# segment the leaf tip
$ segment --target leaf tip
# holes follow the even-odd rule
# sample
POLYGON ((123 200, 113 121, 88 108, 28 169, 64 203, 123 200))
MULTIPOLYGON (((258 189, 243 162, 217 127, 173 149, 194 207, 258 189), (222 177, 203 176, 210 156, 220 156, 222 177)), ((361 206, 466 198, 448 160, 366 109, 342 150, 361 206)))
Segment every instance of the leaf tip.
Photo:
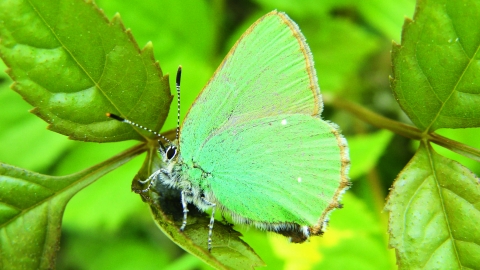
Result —
POLYGON ((142 50, 142 51, 148 49, 153 50, 153 43, 150 41, 148 41, 145 45, 143 49, 142 50))
POLYGON ((113 17, 110 22, 110 26, 111 25, 115 27, 117 27, 122 31, 127 31, 122 21, 120 13, 117 12, 113 17))
POLYGON ((405 17, 404 19, 404 23, 402 28, 401 39, 401 43, 402 45, 405 39, 408 34, 408 31, 411 25, 414 24, 415 21, 408 17, 405 17))
POLYGON ((120 13, 116 12, 118 13, 115 13, 111 20, 111 23, 114 24, 121 23, 121 17, 120 13))
POLYGON ((149 57, 150 58, 154 59, 153 43, 150 41, 148 42, 147 42, 143 48, 142 47, 141 53, 149 57))
POLYGON ((392 89, 395 89, 397 81, 392 75, 389 75, 389 81, 392 89))

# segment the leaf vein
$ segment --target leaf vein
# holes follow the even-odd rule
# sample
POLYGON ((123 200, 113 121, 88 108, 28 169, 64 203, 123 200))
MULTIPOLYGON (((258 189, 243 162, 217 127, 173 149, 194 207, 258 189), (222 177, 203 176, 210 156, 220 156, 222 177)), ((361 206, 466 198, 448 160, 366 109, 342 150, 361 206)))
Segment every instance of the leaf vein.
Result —
POLYGON ((429 269, 425 266, 427 266, 428 262, 432 259, 434 254, 435 254, 435 250, 436 251, 448 241, 451 240, 447 237, 442 243, 440 243, 438 247, 433 251, 425 262, 422 266, 421 269, 429 269))
MULTIPOLYGON (((470 57, 465 51, 464 47, 460 42, 460 45, 465 53, 465 54, 469 60, 467 64, 463 70, 459 78, 456 82, 455 85, 446 99, 444 103, 443 101, 442 104, 440 108, 436 114, 434 118, 430 123, 424 131, 428 133, 432 126, 437 120, 441 114, 442 110, 444 109, 445 105, 450 99, 453 96, 454 92, 458 91, 457 88, 459 84, 462 80, 467 71, 472 63, 480 48, 480 44, 477 44, 477 47, 474 54, 470 57)), ((455 30, 455 27, 452 21, 450 16, 447 17, 449 17, 451 22, 452 22, 452 26, 455 30)), ((455 32, 457 32, 456 29, 455 32)))
MULTIPOLYGON (((448 232, 450 241, 451 240, 456 240, 455 239, 452 234, 452 231, 448 215, 446 211, 445 205, 445 201, 441 192, 441 188, 438 177, 436 173, 437 167, 435 164, 432 153, 431 154, 432 149, 431 149, 429 144, 425 142, 421 142, 425 144, 426 152, 428 157, 430 168, 431 169, 437 191, 441 205, 443 211, 442 212, 448 232)), ((453 248, 457 262, 461 270, 462 267, 457 249, 458 249, 454 242, 455 241, 452 241, 453 248)))
MULTIPOLYGON (((55 38, 70 56, 77 64, 83 71, 88 78, 92 81, 97 88, 110 103, 115 107, 116 107, 115 103, 110 99, 106 93, 94 79, 90 74, 85 68, 77 59, 73 54, 62 41, 51 26, 40 13, 34 5, 30 0, 27 0, 29 4, 42 21, 48 28, 52 34, 55 38)), ((116 110, 120 111, 117 107, 116 110)))
MULTIPOLYGON (((415 191, 410 198, 405 208, 403 215, 403 221, 404 219, 403 228, 404 226, 403 230, 405 231, 406 226, 407 227, 405 223, 406 223, 408 215, 408 213, 407 213, 410 208, 411 203, 412 204, 414 197, 415 199, 418 192, 419 192, 421 188, 426 182, 428 178, 429 177, 425 177, 425 178, 420 185, 419 184, 415 191)), ((404 243, 407 242, 405 239, 406 234, 404 233, 402 235, 402 240, 404 243)))

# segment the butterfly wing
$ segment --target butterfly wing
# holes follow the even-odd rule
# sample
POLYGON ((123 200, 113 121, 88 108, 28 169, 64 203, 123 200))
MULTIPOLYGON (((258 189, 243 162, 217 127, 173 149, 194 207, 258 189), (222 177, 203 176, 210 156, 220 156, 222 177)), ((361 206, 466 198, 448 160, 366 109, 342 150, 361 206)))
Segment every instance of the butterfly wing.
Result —
POLYGON ((346 142, 338 135, 335 126, 318 118, 300 114, 287 114, 256 119, 224 130, 206 142, 204 149, 206 154, 197 159, 203 170, 211 172, 211 177, 207 179, 210 190, 218 201, 237 218, 242 217, 252 221, 271 224, 287 223, 314 226, 329 208, 336 207, 337 191, 340 185, 346 188, 347 181, 341 177, 345 161, 342 157, 346 142))
POLYGON ((330 206, 336 204, 336 198, 346 184, 347 150, 343 139, 332 125, 320 119, 322 102, 310 51, 297 26, 285 14, 274 11, 264 16, 251 26, 231 50, 190 110, 183 124, 180 137, 180 152, 187 169, 195 165, 211 175, 204 183, 196 177, 192 181, 214 195, 222 206, 239 218, 261 222, 292 222, 312 225, 324 216, 330 206))
POLYGON ((287 113, 299 113, 311 115, 320 115, 322 108, 322 103, 311 54, 297 26, 283 13, 271 12, 260 19, 248 29, 231 50, 217 70, 212 78, 192 106, 186 117, 182 126, 183 141, 181 150, 184 154, 193 155, 200 150, 200 146, 217 130, 223 128, 256 118, 287 113))

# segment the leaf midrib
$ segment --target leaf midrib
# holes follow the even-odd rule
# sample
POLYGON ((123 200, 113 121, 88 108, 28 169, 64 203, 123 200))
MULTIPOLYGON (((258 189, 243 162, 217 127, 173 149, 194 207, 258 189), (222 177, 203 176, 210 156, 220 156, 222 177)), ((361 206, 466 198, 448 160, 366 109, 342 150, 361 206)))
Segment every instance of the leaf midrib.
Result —
POLYGON ((55 38, 60 44, 68 53, 70 56, 81 69, 101 92, 104 97, 108 99, 113 106, 117 109, 118 109, 112 101, 105 93, 103 89, 100 86, 80 63, 77 59, 65 45, 57 35, 50 25, 44 18, 32 3, 30 0, 27 0, 29 4, 42 21, 49 29, 55 38))
MULTIPOLYGON (((464 47, 460 41, 459 42, 459 43, 465 53, 465 56, 469 58, 469 62, 463 70, 461 75, 458 80, 457 80, 455 85, 452 89, 449 95, 445 101, 440 103, 443 103, 433 119, 427 127, 423 133, 425 135, 431 132, 430 130, 433 125, 437 120, 445 106, 445 104, 447 104, 449 100, 452 96, 457 90, 456 90, 459 84, 462 80, 466 72, 474 61, 475 57, 479 51, 480 47, 480 44, 478 44, 475 53, 470 58, 468 55, 464 48, 464 47)), ((435 92, 432 86, 432 90, 435 94, 435 92)))
MULTIPOLYGON (((7 227, 8 225, 19 217, 32 210, 45 203, 50 203, 51 200, 56 198, 61 195, 64 191, 69 189, 74 185, 80 181, 80 182, 86 178, 87 178, 89 174, 85 174, 87 175, 82 176, 76 180, 66 186, 55 191, 52 190, 53 194, 50 195, 33 203, 29 206, 25 208, 21 209, 19 213, 13 216, 7 221, 1 224, 0 225, 0 229, 3 228, 7 227)), ((71 175, 58 177, 56 176, 51 176, 51 179, 55 179, 55 181, 64 181, 69 178, 71 177, 75 177, 77 175, 75 174, 71 175)), ((83 173, 85 172, 81 172, 79 173, 83 173)))
POLYGON ((65 193, 71 193, 64 196, 64 198, 59 198, 62 200, 66 199, 67 201, 80 190, 92 183, 111 171, 112 166, 116 166, 116 164, 120 166, 127 162, 144 151, 145 145, 143 144, 139 144, 141 145, 135 146, 124 152, 92 167, 86 169, 76 173, 64 176, 47 176, 50 178, 62 182, 72 178, 72 181, 67 185, 54 191, 52 190, 53 194, 50 195, 35 202, 31 205, 21 210, 20 213, 14 216, 7 221, 0 225, 0 229, 8 226, 12 221, 16 220, 19 216, 23 216, 27 212, 31 211, 44 203, 50 203, 50 201, 65 193), (93 179, 88 181, 89 177, 93 179))
POLYGON ((459 270, 463 268, 461 263, 456 244, 455 243, 455 239, 452 234, 452 231, 447 213, 445 207, 445 202, 441 191, 441 187, 438 179, 436 171, 436 167, 434 163, 433 156, 434 153, 432 153, 429 145, 428 142, 423 141, 422 144, 424 144, 425 149, 427 154, 430 167, 432 171, 432 175, 434 178, 434 180, 438 195, 441 202, 442 212, 447 228, 450 240, 454 250, 456 259, 459 266, 459 270))
MULTIPOLYGON (((116 105, 108 96, 99 84, 93 78, 85 68, 80 63, 77 59, 68 48, 64 44, 47 21, 44 18, 37 9, 31 1, 32 0, 27 0, 27 1, 32 8, 42 21, 48 28, 52 34, 55 38, 70 56, 74 61, 82 70, 86 75, 92 82, 100 92, 109 102, 118 112, 122 112, 121 111, 116 105)), ((131 127, 139 134, 146 139, 149 139, 146 137, 134 127, 131 127)), ((102 77, 104 72, 105 67, 104 65, 102 72, 102 77)))

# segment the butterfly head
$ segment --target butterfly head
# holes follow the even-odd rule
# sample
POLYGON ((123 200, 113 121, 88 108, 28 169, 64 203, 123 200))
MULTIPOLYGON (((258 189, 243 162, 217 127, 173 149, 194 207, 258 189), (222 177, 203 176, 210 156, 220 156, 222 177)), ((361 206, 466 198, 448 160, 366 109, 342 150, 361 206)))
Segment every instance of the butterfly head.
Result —
POLYGON ((174 162, 178 159, 179 151, 178 145, 176 140, 172 142, 170 142, 165 146, 164 146, 161 144, 158 151, 159 151, 160 154, 164 163, 168 164, 174 162))

